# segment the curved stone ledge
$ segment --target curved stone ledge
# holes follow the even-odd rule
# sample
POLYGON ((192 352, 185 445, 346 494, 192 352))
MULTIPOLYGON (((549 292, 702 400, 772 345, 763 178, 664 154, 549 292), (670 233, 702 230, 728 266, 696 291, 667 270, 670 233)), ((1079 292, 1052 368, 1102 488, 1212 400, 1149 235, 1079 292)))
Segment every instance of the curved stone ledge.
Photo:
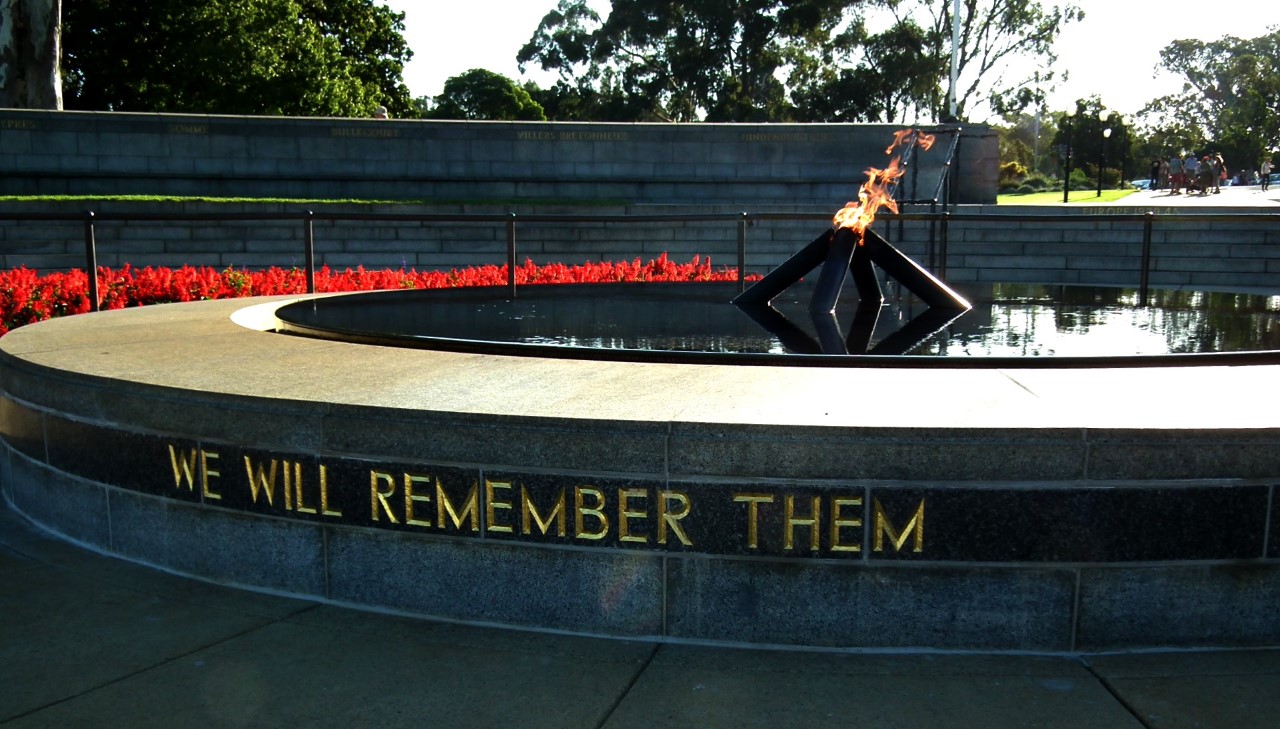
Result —
POLYGON ((1064 651, 1164 646, 1280 644, 1280 544, 1272 533, 1280 510, 1280 409, 1272 390, 1280 367, 990 371, 848 370, 586 362, 428 352, 308 340, 269 333, 275 299, 178 304, 71 317, 22 328, 0 340, 0 487, 18 512, 68 538, 123 557, 210 580, 443 619, 621 637, 799 646, 1064 651))

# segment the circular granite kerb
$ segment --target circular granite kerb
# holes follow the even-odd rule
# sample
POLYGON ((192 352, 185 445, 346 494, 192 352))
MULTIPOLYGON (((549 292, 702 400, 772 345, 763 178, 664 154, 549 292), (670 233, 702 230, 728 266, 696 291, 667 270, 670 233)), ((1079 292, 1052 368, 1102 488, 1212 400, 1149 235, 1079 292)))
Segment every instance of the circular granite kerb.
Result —
POLYGON ((436 618, 630 638, 806 646, 1071 651, 1141 646, 1272 645, 1280 642, 1280 548, 1271 533, 1279 511, 1273 486, 1280 474, 1278 366, 1037 370, 821 369, 576 361, 409 350, 295 338, 269 332, 278 298, 174 304, 64 318, 21 328, 0 339, 0 431, 5 447, 0 486, 15 509, 54 532, 97 549, 205 579, 436 618))

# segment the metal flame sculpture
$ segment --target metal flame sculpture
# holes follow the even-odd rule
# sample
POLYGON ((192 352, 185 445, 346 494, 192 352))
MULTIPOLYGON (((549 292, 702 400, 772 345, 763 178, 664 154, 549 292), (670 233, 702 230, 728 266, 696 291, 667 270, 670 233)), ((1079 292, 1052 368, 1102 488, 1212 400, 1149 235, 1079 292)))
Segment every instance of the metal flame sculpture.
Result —
MULTIPOLYGON (((820 265, 821 271, 809 307, 821 334, 829 328, 846 276, 851 272, 861 300, 859 317, 865 318, 873 306, 877 311, 884 299, 873 263, 922 300, 931 309, 949 313, 947 322, 972 307, 968 301, 893 246, 870 227, 881 208, 899 212, 893 197, 894 184, 906 173, 901 156, 894 156, 884 169, 871 168, 867 170, 868 179, 860 188, 857 201, 850 202, 833 216, 832 227, 734 299, 733 302, 759 322, 774 321, 781 316, 769 306, 774 298, 820 265)), ((897 132, 886 154, 890 154, 905 145, 908 151, 926 150, 933 144, 934 136, 908 129, 897 132)), ((841 351, 842 347, 823 343, 822 351, 841 351)))

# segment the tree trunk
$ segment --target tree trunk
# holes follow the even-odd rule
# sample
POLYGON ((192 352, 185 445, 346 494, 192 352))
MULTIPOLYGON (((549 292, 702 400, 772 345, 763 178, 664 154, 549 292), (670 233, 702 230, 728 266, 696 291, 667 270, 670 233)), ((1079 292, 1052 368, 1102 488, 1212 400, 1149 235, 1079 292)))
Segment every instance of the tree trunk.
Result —
POLYGON ((60 66, 61 0, 0 0, 0 107, 62 110, 62 97, 60 66))

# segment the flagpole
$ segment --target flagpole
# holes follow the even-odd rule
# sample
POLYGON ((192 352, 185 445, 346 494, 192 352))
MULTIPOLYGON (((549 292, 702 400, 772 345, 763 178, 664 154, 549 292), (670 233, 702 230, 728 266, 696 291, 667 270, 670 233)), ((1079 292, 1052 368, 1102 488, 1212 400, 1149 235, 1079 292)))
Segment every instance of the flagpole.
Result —
POLYGON ((958 72, 960 36, 960 0, 954 0, 953 5, 950 80, 948 95, 949 109, 949 116, 953 121, 957 116, 957 103, 956 92, 958 72))

